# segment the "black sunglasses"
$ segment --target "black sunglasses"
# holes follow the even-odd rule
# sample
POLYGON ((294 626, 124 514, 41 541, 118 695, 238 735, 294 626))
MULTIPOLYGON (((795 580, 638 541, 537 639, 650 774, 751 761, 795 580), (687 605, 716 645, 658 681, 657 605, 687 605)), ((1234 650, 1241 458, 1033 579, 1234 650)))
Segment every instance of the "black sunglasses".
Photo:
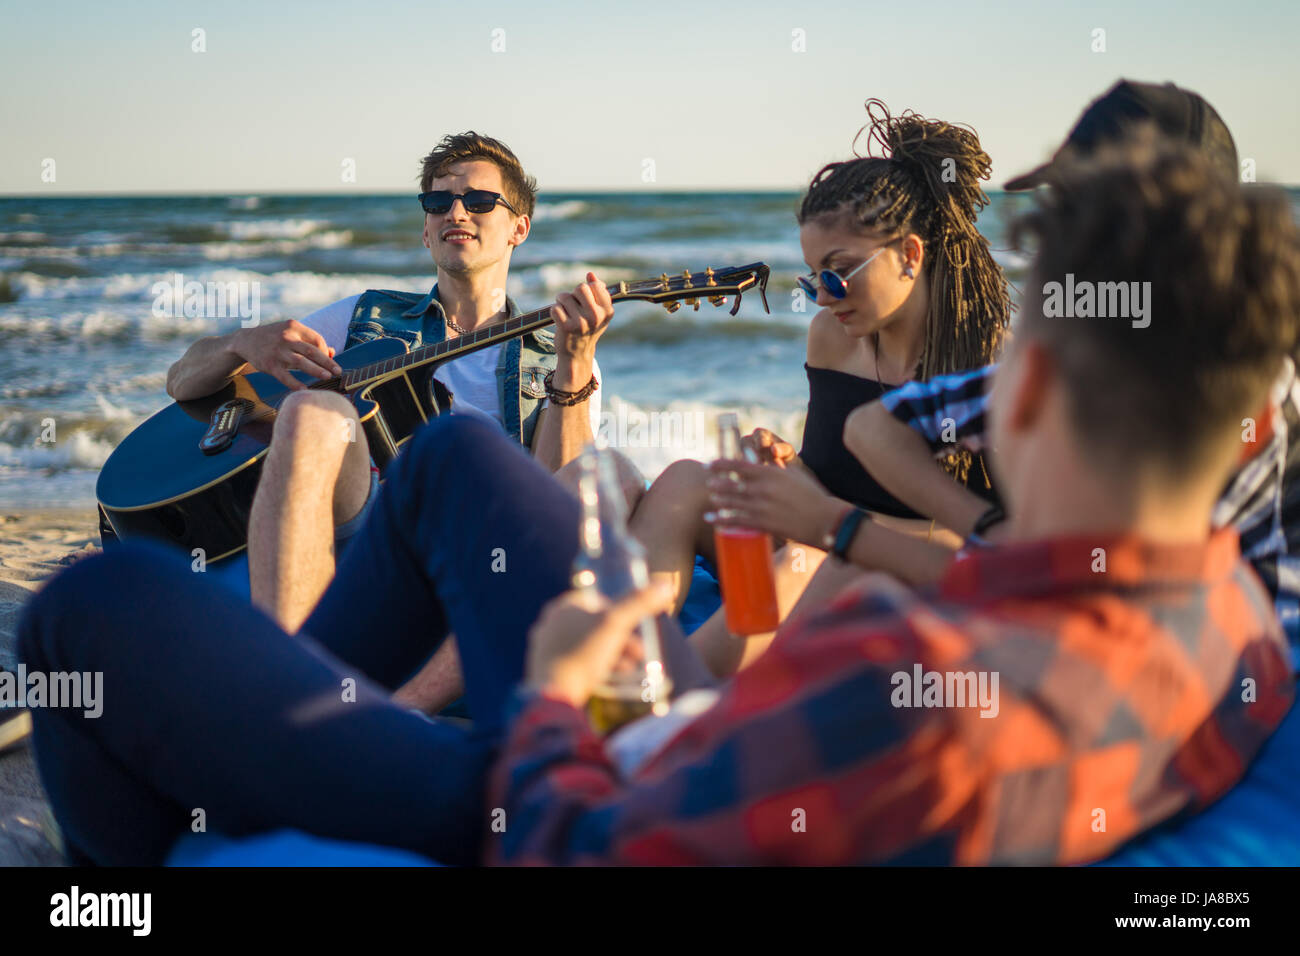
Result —
POLYGON ((461 200, 467 213, 482 214, 491 212, 499 203, 517 215, 518 213, 500 193, 486 190, 474 189, 461 194, 455 194, 446 190, 438 190, 419 194, 418 199, 425 212, 434 215, 443 215, 451 209, 457 199, 461 200))

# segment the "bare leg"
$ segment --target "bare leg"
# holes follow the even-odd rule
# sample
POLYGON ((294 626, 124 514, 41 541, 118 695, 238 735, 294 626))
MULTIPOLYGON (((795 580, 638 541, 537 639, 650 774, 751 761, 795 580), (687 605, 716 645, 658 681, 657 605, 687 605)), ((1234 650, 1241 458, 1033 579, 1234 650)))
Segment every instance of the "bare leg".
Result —
POLYGON ((464 686, 459 657, 454 634, 449 634, 424 667, 393 694, 392 701, 400 706, 417 709, 429 714, 437 713, 463 694, 464 686))
MULTIPOLYGON (((642 498, 646 494, 645 477, 636 465, 625 455, 613 449, 607 449, 606 453, 612 456, 615 463, 618 480, 626 501, 627 512, 630 516, 635 512, 642 498)), ((580 459, 575 459, 554 473, 557 480, 568 490, 577 496, 580 473, 580 459)))
POLYGON ((831 559, 823 561, 806 585, 790 612, 783 619, 783 623, 812 612, 824 609, 838 593, 851 583, 865 575, 879 573, 868 571, 856 565, 831 559))
MULTIPOLYGON (((696 650, 714 675, 720 678, 731 676, 757 659, 772 642, 776 632, 740 637, 731 635, 726 628, 725 608, 720 608, 689 637, 688 641, 696 650)), ((822 579, 838 562, 825 562, 826 552, 806 545, 788 543, 774 553, 774 577, 780 621, 784 622, 812 587, 814 582, 822 579)))
POLYGON ((672 585, 677 596, 675 611, 680 611, 689 590, 696 555, 701 554, 716 564, 712 527, 702 520, 709 503, 706 467, 699 462, 687 459, 670 464, 645 493, 630 522, 630 531, 645 547, 652 581, 666 580, 672 585))
POLYGON ((286 632, 295 633, 323 594, 335 571, 334 527, 356 516, 366 501, 370 486, 368 445, 352 404, 341 395, 322 391, 301 391, 287 397, 280 409, 250 516, 249 539, 250 586, 253 603, 273 617, 286 632))

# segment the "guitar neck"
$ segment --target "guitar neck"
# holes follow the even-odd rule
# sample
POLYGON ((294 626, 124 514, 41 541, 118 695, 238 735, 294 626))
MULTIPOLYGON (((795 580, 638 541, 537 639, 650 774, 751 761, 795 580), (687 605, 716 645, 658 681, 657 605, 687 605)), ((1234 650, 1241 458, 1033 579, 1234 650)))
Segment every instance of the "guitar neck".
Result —
MULTIPOLYGON (((345 372, 341 378, 343 390, 349 391, 375 380, 422 366, 434 361, 445 360, 499 343, 549 325, 553 320, 548 307, 519 315, 454 338, 424 346, 385 361, 345 372)), ((611 292, 611 298, 616 302, 621 296, 611 292)))
MULTIPOLYGON (((730 314, 736 315, 743 292, 755 288, 763 297, 763 307, 767 310, 765 290, 770 268, 764 263, 757 262, 748 265, 694 273, 687 270, 673 278, 666 274, 653 278, 618 282, 608 287, 612 302, 635 299, 664 304, 670 312, 678 308, 681 300, 697 306, 700 299, 706 299, 715 305, 722 305, 728 296, 736 299, 730 314)), ((320 381, 308 387, 349 391, 378 380, 437 361, 443 361, 490 346, 544 327, 552 323, 551 311, 548 307, 509 318, 458 337, 427 345, 387 360, 347 371, 342 376, 320 381)))

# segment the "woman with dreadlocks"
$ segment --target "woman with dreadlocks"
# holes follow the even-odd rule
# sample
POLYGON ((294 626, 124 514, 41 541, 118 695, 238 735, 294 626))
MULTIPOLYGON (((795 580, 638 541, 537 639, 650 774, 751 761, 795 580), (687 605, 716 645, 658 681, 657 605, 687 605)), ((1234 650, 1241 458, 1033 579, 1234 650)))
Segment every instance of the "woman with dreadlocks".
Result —
MULTIPOLYGON (((809 402, 801 452, 763 428, 745 438, 763 464, 726 463, 709 470, 695 461, 671 465, 647 493, 632 519, 631 530, 647 546, 652 572, 674 583, 683 602, 697 553, 713 562, 713 525, 734 525, 767 531, 789 543, 775 554, 778 601, 784 618, 793 608, 819 604, 866 568, 882 569, 915 583, 935 578, 959 540, 916 514, 886 492, 843 445, 844 420, 856 408, 909 381, 985 365, 995 360, 1010 320, 1008 284, 974 221, 988 200, 979 183, 990 175, 991 163, 973 130, 908 112, 892 117, 881 100, 868 100, 867 155, 825 166, 813 179, 798 213, 802 251, 812 272, 798 282, 821 308, 810 324, 806 356, 809 402), (823 562, 828 551, 842 560, 823 562)), ((720 610, 690 638, 718 676, 732 673, 764 651, 771 638, 730 639, 720 610)), ((983 460, 969 451, 955 450, 945 465, 955 479, 996 502, 983 460)))

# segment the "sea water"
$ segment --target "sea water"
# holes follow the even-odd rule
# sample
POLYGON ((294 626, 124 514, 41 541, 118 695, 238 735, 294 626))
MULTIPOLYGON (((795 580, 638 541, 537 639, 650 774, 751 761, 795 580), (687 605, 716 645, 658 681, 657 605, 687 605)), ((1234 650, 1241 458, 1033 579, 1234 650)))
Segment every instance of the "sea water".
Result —
MULTIPOLYGON (((96 471, 119 440, 144 417, 166 404, 166 370, 195 339, 248 325, 301 317, 338 299, 375 287, 426 292, 436 279, 428 251, 421 245, 422 212, 412 195, 26 198, 0 200, 0 508, 92 504, 96 471)), ((652 478, 673 459, 713 456, 716 412, 736 409, 744 431, 762 424, 798 445, 808 395, 802 363, 808 322, 817 308, 795 294, 794 276, 804 271, 795 218, 798 193, 639 193, 542 195, 528 240, 514 252, 508 291, 523 310, 540 308, 582 280, 589 269, 608 281, 766 261, 773 271, 767 294, 773 313, 765 316, 756 295, 747 296, 736 317, 706 303, 669 315, 659 305, 621 303, 597 353, 604 373, 602 440, 624 451, 652 478)), ((996 193, 980 224, 1014 283, 1022 277, 1024 257, 1005 248, 1006 217, 1025 199, 996 193)))

